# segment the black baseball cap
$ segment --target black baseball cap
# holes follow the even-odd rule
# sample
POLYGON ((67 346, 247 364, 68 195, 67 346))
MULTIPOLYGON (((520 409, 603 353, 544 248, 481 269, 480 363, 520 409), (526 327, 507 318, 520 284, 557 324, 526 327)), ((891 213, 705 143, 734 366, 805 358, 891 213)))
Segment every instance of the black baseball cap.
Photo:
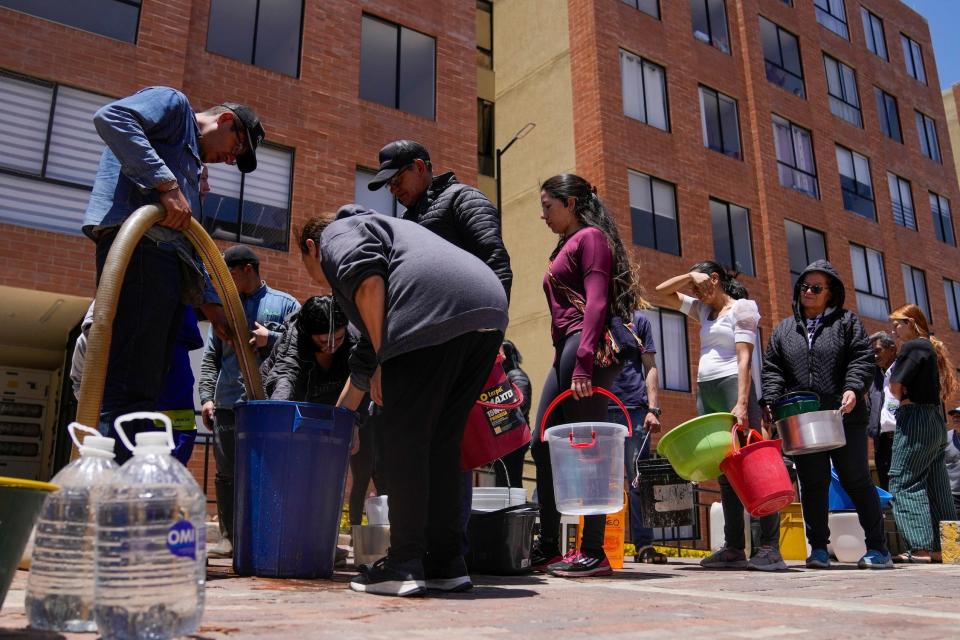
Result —
POLYGON ((955 415, 960 414, 960 407, 956 407, 948 411, 948 415, 955 415))
POLYGON ((411 164, 414 160, 419 159, 430 163, 430 155, 424 146, 412 140, 397 140, 386 145, 379 151, 379 158, 380 164, 378 173, 368 185, 369 191, 375 191, 379 189, 402 169, 411 164))
POLYGON ((226 250, 223 255, 224 261, 228 267, 240 266, 242 265, 251 264, 259 266, 259 259, 252 249, 245 245, 234 245, 226 250))
POLYGON ((231 111, 245 128, 248 150, 236 158, 236 163, 239 170, 244 173, 253 172, 257 167, 256 150, 265 138, 265 133, 258 116, 250 107, 238 103, 227 102, 220 104, 231 111))

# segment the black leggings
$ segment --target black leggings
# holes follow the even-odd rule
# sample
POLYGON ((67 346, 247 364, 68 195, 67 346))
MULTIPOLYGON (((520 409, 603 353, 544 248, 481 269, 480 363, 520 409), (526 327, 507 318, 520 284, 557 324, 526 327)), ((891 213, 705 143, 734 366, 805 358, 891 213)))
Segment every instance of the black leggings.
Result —
MULTIPOLYGON (((608 399, 600 394, 578 401, 568 397, 550 414, 548 424, 544 425, 542 419, 547 406, 562 392, 570 388, 578 349, 580 344, 580 331, 567 336, 562 344, 556 345, 555 359, 544 384, 537 413, 537 429, 534 433, 532 441, 532 455, 536 466, 538 499, 540 507, 541 535, 541 548, 550 551, 559 551, 560 515, 556 507, 552 469, 547 442, 540 442, 540 430, 551 426, 592 420, 606 422, 608 399)), ((602 558, 606 515, 585 516, 581 551, 602 558)), ((594 386, 609 388, 623 366, 618 364, 607 368, 594 368, 592 382, 594 386)))

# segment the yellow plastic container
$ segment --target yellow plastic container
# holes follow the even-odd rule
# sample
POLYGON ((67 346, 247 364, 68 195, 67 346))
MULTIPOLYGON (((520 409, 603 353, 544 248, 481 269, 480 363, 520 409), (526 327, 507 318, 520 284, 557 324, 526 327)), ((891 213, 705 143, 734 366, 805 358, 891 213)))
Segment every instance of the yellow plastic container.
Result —
POLYGON ((943 564, 951 564, 960 565, 960 521, 940 521, 940 528, 942 555, 942 560, 943 564))
POLYGON ((780 550, 782 557, 786 560, 805 560, 808 555, 805 533, 805 527, 800 503, 795 501, 780 511, 780 550))
MULTIPOLYGON (((626 495, 624 493, 624 505, 619 512, 606 515, 606 522, 603 548, 612 569, 622 569, 624 565, 625 553, 625 527, 627 518, 626 495)), ((581 515, 577 532, 577 540, 576 545, 579 549, 583 529, 584 521, 581 515)))

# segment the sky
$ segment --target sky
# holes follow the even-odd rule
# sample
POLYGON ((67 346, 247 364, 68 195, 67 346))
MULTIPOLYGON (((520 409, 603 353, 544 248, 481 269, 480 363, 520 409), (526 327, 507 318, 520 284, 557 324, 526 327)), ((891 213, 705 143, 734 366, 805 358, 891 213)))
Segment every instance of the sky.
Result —
MULTIPOLYGON (((945 89, 960 81, 960 0, 902 0, 908 5, 927 19, 930 29, 941 87, 945 89)), ((887 33, 889 43, 892 37, 887 33)))

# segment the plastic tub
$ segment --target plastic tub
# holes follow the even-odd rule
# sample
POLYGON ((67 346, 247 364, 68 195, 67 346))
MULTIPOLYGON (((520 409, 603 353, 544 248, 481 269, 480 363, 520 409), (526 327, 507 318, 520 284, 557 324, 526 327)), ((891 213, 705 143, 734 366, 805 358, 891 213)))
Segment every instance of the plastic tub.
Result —
POLYGON ((699 482, 714 479, 721 475, 719 464, 732 450, 730 431, 736 420, 733 414, 720 412, 701 416, 678 425, 663 436, 658 443, 657 452, 668 459, 678 474, 685 479, 699 482))
MULTIPOLYGON (((624 442, 631 428, 618 424, 597 421, 557 425, 546 429, 541 437, 548 442, 553 475, 556 505, 559 512, 572 515, 595 515, 615 513, 622 509, 624 501, 624 442)), ((556 397, 544 413, 541 424, 547 424, 547 416, 561 401, 573 394, 567 390, 556 397)), ((594 386, 594 392, 611 398, 620 406, 629 421, 629 414, 617 398, 610 391, 594 386)))
POLYGON ((514 575, 528 572, 531 568, 531 558, 533 530, 539 511, 537 505, 525 503, 486 513, 475 513, 471 516, 468 527, 469 548, 466 561, 470 572, 494 575, 514 575))
POLYGON ((44 500, 49 493, 59 488, 53 484, 17 478, 0 477, 0 524, 2 531, 0 538, 0 607, 1 607, 16 571, 25 547, 42 508, 44 500))
POLYGON ((352 412, 325 405, 282 401, 250 401, 236 404, 236 436, 234 569, 240 575, 299 578, 331 577, 332 573, 354 421, 352 412))

